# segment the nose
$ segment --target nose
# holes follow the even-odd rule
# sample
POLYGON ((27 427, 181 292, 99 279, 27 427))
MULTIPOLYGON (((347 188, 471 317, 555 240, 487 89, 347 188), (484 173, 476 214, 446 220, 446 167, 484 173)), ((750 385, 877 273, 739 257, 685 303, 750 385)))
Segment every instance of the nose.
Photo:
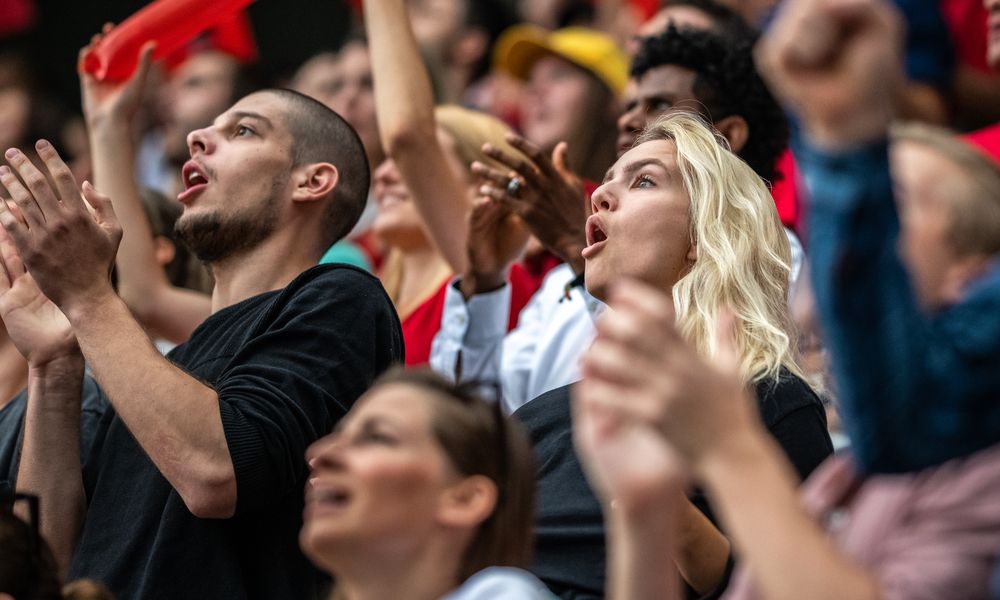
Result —
POLYGON ((620 136, 623 135, 634 134, 642 130, 645 124, 645 120, 643 111, 640 105, 637 103, 628 109, 617 121, 617 128, 620 136))
POLYGON ((189 133, 187 137, 187 145, 189 150, 189 154, 193 157, 197 152, 208 154, 214 152, 215 143, 213 135, 209 127, 195 130, 189 133))
POLYGON ((617 199, 612 192, 611 188, 612 182, 607 182, 595 189, 591 196, 591 207, 592 213, 596 213, 602 210, 607 211, 612 211, 616 209, 618 204, 617 199))
POLYGON ((338 432, 334 432, 314 442, 306 451, 306 460, 311 472, 321 469, 334 469, 342 465, 341 456, 341 450, 343 446, 342 439, 343 436, 338 432))

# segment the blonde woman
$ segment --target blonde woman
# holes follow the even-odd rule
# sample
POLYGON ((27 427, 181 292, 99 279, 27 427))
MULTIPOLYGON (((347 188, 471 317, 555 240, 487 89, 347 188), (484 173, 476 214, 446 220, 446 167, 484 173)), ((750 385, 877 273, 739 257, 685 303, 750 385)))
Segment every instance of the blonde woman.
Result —
MULTIPOLYGON (((616 162, 592 197, 592 214, 587 223, 586 286, 590 294, 606 302, 614 283, 623 278, 635 279, 673 296, 679 330, 706 358, 715 355, 714 322, 726 305, 735 310, 735 336, 743 378, 756 389, 760 417, 802 478, 833 452, 820 399, 801 377, 786 302, 790 250, 773 202, 762 180, 725 146, 725 142, 694 114, 677 113, 661 119, 647 129, 632 148, 616 162)), ((543 466, 539 474, 537 539, 535 573, 557 593, 577 597, 604 597, 605 545, 602 505, 585 479, 571 442, 569 386, 551 391, 525 404, 515 414, 527 427, 543 466)), ((724 586, 731 565, 729 540, 713 525, 708 502, 696 491, 683 503, 675 562, 686 583, 701 595, 724 586)), ((627 380, 644 366, 636 364, 601 365, 610 380, 627 380)), ((606 509, 614 493, 602 496, 606 509)), ((643 461, 642 455, 627 457, 631 461, 643 461)), ((590 354, 603 352, 597 345, 590 354)))

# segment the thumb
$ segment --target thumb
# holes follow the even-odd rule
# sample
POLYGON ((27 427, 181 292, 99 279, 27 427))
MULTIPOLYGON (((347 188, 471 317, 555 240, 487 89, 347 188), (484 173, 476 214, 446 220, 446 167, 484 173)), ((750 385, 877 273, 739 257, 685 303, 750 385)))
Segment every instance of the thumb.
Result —
POLYGON ((564 175, 568 175, 572 174, 567 162, 568 148, 567 142, 561 140, 553 150, 552 157, 553 164, 558 171, 564 175))
POLYGON ((82 192, 86 203, 91 210, 96 222, 102 226, 111 223, 116 223, 117 220, 109 197, 97 191, 89 181, 85 181, 82 186, 82 192))

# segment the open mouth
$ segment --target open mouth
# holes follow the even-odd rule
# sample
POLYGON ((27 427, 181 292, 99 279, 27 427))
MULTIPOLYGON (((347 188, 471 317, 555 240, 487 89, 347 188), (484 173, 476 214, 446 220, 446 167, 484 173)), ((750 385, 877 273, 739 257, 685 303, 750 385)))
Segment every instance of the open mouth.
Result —
POLYGON ((182 180, 185 189, 179 194, 177 198, 180 202, 184 203, 189 200, 207 186, 208 182, 207 178, 202 169, 193 160, 186 162, 182 170, 182 180))
POLYGON ((316 485, 313 479, 310 483, 307 496, 308 504, 312 505, 317 508, 323 508, 342 509, 350 503, 352 496, 351 492, 347 488, 340 486, 324 484, 316 485))
POLYGON ((586 226, 586 233, 587 247, 583 250, 582 255, 585 259, 592 257, 606 244, 608 237, 603 224, 596 213, 587 219, 586 226))

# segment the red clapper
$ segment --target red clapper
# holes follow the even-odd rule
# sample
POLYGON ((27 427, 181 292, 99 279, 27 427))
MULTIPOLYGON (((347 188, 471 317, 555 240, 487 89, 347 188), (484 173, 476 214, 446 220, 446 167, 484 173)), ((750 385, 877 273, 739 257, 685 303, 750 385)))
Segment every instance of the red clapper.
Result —
POLYGON ((254 0, 155 0, 117 26, 94 47, 84 55, 79 66, 81 71, 91 73, 99 80, 121 81, 127 79, 136 68, 141 47, 149 41, 155 41, 154 59, 159 59, 169 55, 221 21, 231 18, 254 0))

